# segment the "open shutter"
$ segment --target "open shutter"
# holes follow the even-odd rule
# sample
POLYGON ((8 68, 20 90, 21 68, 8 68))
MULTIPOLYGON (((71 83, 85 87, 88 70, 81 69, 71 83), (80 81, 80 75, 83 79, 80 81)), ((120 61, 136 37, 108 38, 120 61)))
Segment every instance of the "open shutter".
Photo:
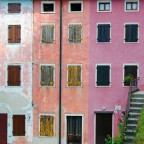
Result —
POLYGON ((42 44, 43 43, 47 43, 47 26, 46 25, 42 25, 41 28, 41 36, 42 34, 41 39, 42 44))
POLYGON ((13 115, 13 136, 25 136, 25 115, 13 115))
POLYGON ((109 86, 110 82, 110 66, 97 66, 97 86, 109 86))
POLYGON ((20 43, 21 41, 21 27, 22 26, 19 25, 15 26, 15 41, 16 43, 20 43))
POLYGON ((81 36, 81 32, 82 26, 80 25, 76 25, 76 42, 79 43, 80 43, 82 39, 81 36))

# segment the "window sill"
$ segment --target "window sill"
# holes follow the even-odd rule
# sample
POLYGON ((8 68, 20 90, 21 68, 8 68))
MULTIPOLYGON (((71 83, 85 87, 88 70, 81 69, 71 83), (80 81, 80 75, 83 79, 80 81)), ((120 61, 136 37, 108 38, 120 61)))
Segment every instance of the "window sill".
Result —
POLYGON ((55 12, 41 12, 41 14, 55 14, 55 12))
POLYGON ((139 10, 126 10, 123 12, 131 12, 129 13, 134 12, 139 12, 139 10))
POLYGON ((10 88, 15 89, 16 88, 17 89, 18 87, 19 89, 24 87, 23 86, 5 86, 6 88, 10 88))
POLYGON ((126 42, 124 41, 125 44, 139 44, 139 42, 126 42))
POLYGON ((98 11, 96 12, 103 13, 109 13, 113 11, 98 11))
POLYGON ((24 43, 6 43, 6 45, 22 45, 24 43))
POLYGON ((100 44, 111 44, 111 40, 110 42, 98 42, 98 41, 95 43, 100 44))
POLYGON ((69 11, 69 13, 73 14, 80 13, 80 14, 84 12, 82 11, 69 11))
POLYGON ((110 88, 111 86, 112 85, 108 86, 95 86, 95 88, 110 88))
POLYGON ((40 86, 40 88, 55 88, 55 86, 40 86))

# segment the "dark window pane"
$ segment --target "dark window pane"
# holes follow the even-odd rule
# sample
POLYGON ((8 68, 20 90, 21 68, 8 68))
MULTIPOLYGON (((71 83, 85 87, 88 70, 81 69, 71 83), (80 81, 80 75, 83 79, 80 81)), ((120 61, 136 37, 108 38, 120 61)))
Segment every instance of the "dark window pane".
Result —
POLYGON ((8 6, 8 13, 20 13, 21 11, 21 4, 19 3, 9 3, 8 6))
POLYGON ((71 11, 82 11, 81 4, 82 3, 76 3, 74 4, 75 3, 71 4, 71 11))
POLYGON ((54 4, 45 4, 44 2, 43 7, 43 11, 46 12, 54 12, 54 4))

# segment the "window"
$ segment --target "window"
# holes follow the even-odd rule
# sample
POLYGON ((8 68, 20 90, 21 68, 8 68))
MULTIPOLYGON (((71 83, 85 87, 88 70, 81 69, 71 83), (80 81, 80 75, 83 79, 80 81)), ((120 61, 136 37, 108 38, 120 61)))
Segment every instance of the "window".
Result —
POLYGON ((68 26, 69 30, 69 40, 68 38, 69 42, 70 43, 81 43, 82 38, 81 37, 81 33, 82 25, 80 24, 69 24, 69 28, 68 26))
POLYGON ((20 13, 21 11, 21 4, 19 3, 8 3, 8 13, 20 13))
POLYGON ((21 84, 21 66, 19 65, 9 65, 8 68, 8 78, 7 85, 10 86, 20 86, 21 84))
POLYGON ((25 115, 13 115, 13 136, 25 136, 25 115))
POLYGON ((97 29, 97 34, 98 32, 97 37, 97 42, 110 42, 110 24, 98 24, 97 29))
POLYGON ((110 12, 111 10, 111 1, 109 0, 105 0, 107 1, 98 1, 97 6, 98 13, 99 12, 110 12))
POLYGON ((8 43, 20 43, 21 41, 21 26, 19 25, 9 25, 8 28, 8 43))
POLYGON ((81 72, 82 74, 81 70, 81 68, 82 70, 81 65, 68 65, 68 69, 67 67, 68 71, 68 80, 67 85, 70 86, 81 86, 82 82, 81 81, 81 76, 82 78, 81 74, 82 76, 81 72))
POLYGON ((55 2, 49 1, 44 1, 42 2, 41 3, 41 12, 44 13, 55 13, 55 2))
POLYGON ((125 42, 138 42, 138 24, 126 24, 125 27, 125 42))
POLYGON ((42 25, 41 28, 41 42, 44 43, 54 43, 54 24, 49 24, 47 25, 42 25))
POLYGON ((69 12, 82 12, 83 11, 83 7, 81 6, 83 6, 81 0, 80 2, 78 1, 72 1, 70 2, 69 3, 69 12))
POLYGON ((138 66, 136 65, 124 65, 124 86, 129 86, 130 85, 130 81, 126 81, 127 76, 130 76, 132 78, 137 78, 138 76, 138 66))
POLYGON ((96 86, 110 86, 110 65, 97 65, 96 70, 97 71, 96 74, 96 86))
POLYGON ((39 135, 42 136, 54 136, 54 116, 50 115, 40 115, 40 130, 39 135))
POLYGON ((67 142, 68 144, 75 143, 79 144, 82 143, 82 116, 67 116, 67 142))
POLYGON ((40 81, 41 86, 54 86, 54 65, 41 65, 41 83, 40 81))
POLYGON ((132 11, 139 11, 139 0, 125 0, 125 11, 131 12, 132 11))

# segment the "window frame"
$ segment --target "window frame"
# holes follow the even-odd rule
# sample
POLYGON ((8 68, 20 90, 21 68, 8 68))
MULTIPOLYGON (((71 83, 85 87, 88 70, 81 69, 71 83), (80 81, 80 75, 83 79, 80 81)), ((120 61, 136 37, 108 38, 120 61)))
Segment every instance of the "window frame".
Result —
POLYGON ((139 0, 125 0, 124 3, 124 11, 127 12, 139 12, 139 0), (136 3, 137 1, 137 10, 132 10, 134 9, 128 10, 127 9, 127 3, 136 3))
POLYGON ((139 64, 137 63, 124 63, 123 66, 123 74, 122 83, 123 87, 128 87, 130 86, 125 86, 124 84, 125 70, 125 66, 137 66, 137 77, 139 77, 139 64))
POLYGON ((127 44, 134 44, 135 43, 135 44, 139 43, 139 23, 135 22, 131 22, 133 23, 124 23, 124 43, 127 44), (126 42, 125 40, 126 34, 125 36, 126 30, 126 25, 138 25, 138 30, 137 34, 138 36, 137 37, 138 41, 137 42, 126 42))
POLYGON ((68 88, 75 87, 79 88, 77 87, 81 88, 83 86, 82 81, 82 64, 67 64, 67 80, 66 78, 67 82, 66 80, 67 86, 68 88), (81 85, 79 86, 68 86, 68 66, 81 66, 81 85))
POLYGON ((68 10, 69 13, 82 13, 83 11, 83 1, 69 1, 69 5, 68 10), (81 11, 71 11, 71 4, 77 4, 80 3, 81 5, 81 11))
POLYGON ((107 87, 111 87, 112 85, 112 81, 111 77, 112 75, 112 71, 111 64, 105 63, 101 63, 103 64, 96 64, 95 67, 95 87, 107 87), (97 83, 97 66, 109 66, 110 67, 109 72, 109 82, 110 82, 108 86, 102 86, 104 85, 100 86, 101 85, 98 86, 97 83))
POLYGON ((27 134, 27 128, 26 130, 27 126, 26 115, 24 114, 18 114, 14 113, 12 116, 12 136, 15 137, 25 137, 27 134), (21 116, 25 116, 25 135, 21 136, 17 136, 19 135, 15 136, 13 134, 13 127, 14 129, 13 122, 13 116, 15 115, 19 116, 17 115, 21 116))
POLYGON ((111 32, 112 34, 111 30, 112 32, 111 28, 112 30, 111 26, 112 27, 110 22, 107 22, 103 23, 97 23, 96 26, 96 43, 102 44, 106 44, 111 43, 111 32), (108 42, 98 42, 97 38, 98 40, 98 25, 104 25, 108 24, 110 25, 110 34, 109 38, 110 36, 110 41, 108 42))
POLYGON ((55 23, 41 23, 40 32, 40 43, 43 44, 55 44, 55 23), (42 41, 42 26, 50 26, 48 25, 53 25, 54 26, 53 31, 53 42, 51 43, 48 42, 44 43, 42 41))
POLYGON ((7 2, 7 14, 14 14, 14 15, 17 14, 21 14, 22 12, 22 3, 19 1, 14 1, 10 2, 7 2), (8 5, 9 4, 21 4, 20 11, 19 13, 12 13, 14 12, 10 13, 9 13, 8 8, 9 10, 8 5))
POLYGON ((18 24, 8 24, 7 27, 7 39, 6 42, 7 40, 7 45, 21 45, 22 43, 22 26, 19 22, 18 24), (21 31, 20 38, 20 40, 21 38, 20 43, 9 43, 9 26, 20 26, 21 27, 21 31))
POLYGON ((55 87, 55 81, 56 83, 55 78, 55 64, 40 64, 40 71, 39 84, 41 88, 51 88, 55 87), (54 67, 53 76, 54 83, 53 86, 42 86, 41 83, 41 66, 53 66, 54 67))
POLYGON ((44 13, 50 14, 54 14, 55 12, 55 1, 41 1, 41 13, 45 14, 44 13), (54 10, 49 12, 45 12, 43 8, 43 4, 53 4, 54 10))
POLYGON ((102 0, 97 0, 97 12, 112 12, 112 1, 110 0, 106 0, 100 1, 102 0), (100 6, 99 8, 101 2, 103 4, 110 3, 110 10, 108 11, 104 10, 100 10, 100 6))
POLYGON ((9 88, 19 88, 23 86, 23 65, 20 63, 8 63, 6 67, 6 77, 7 77, 5 82, 5 86, 9 88), (20 85, 21 86, 8 86, 8 82, 7 84, 8 78, 8 66, 20 66, 21 70, 20 71, 20 82, 21 80, 20 85))
POLYGON ((56 127, 55 122, 56 121, 55 118, 56 120, 55 114, 51 114, 47 113, 49 114, 44 113, 40 113, 39 116, 39 122, 38 120, 39 126, 38 127, 39 137, 50 138, 55 137, 55 125, 56 127), (42 116, 53 116, 54 117, 53 126, 53 134, 54 132, 53 136, 41 136, 40 133, 40 117, 42 116))
POLYGON ((67 117, 70 116, 81 116, 82 118, 82 144, 84 144, 84 114, 65 114, 65 135, 64 133, 65 137, 65 142, 63 143, 67 144, 67 117))
POLYGON ((82 23, 68 23, 68 44, 77 44, 82 44, 82 39, 83 41, 82 37, 83 35, 82 34, 82 30, 83 26, 82 23), (72 25, 81 25, 81 41, 79 43, 77 42, 72 42, 70 43, 69 36, 69 26, 72 25))

